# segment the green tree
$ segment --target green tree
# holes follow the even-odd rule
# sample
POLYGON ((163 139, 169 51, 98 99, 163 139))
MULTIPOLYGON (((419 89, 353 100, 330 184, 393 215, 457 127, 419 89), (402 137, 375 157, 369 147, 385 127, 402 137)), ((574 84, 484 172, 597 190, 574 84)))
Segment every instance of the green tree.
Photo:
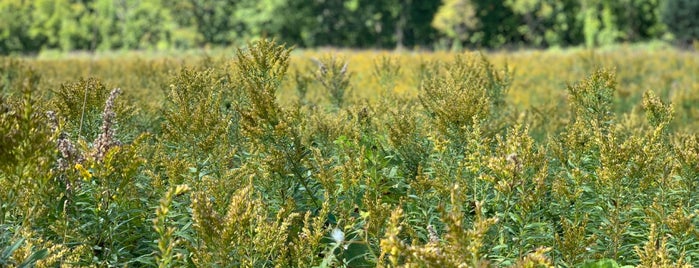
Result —
POLYGON ((506 7, 503 1, 474 0, 478 11, 477 13, 481 26, 478 33, 473 43, 478 46, 497 48, 507 45, 520 45, 522 40, 517 31, 517 27, 520 23, 517 17, 512 10, 506 7))
POLYGON ((81 2, 69 2, 64 5, 66 6, 61 6, 58 13, 60 17, 58 17, 60 24, 57 35, 58 37, 58 45, 62 50, 67 51, 78 49, 86 49, 90 47, 90 41, 93 36, 92 33, 92 25, 95 25, 91 20, 92 16, 87 16, 89 12, 87 6, 81 2))
POLYGON ((281 30, 288 20, 283 12, 287 11, 285 3, 288 1, 276 0, 263 0, 259 1, 255 0, 242 0, 236 6, 234 17, 244 25, 246 30, 243 35, 249 38, 254 37, 266 36, 272 34, 282 34, 281 30))
POLYGON ((581 25, 577 20, 576 15, 580 9, 580 1, 576 0, 506 0, 505 5, 513 11, 521 22, 517 30, 524 42, 528 45, 544 47, 551 46, 560 46, 580 43, 582 39, 581 25))
MULTIPOLYGON (((505 46, 528 46, 541 47, 575 45, 582 43, 592 46, 604 45, 620 42, 634 42, 662 37, 667 28, 661 21, 660 0, 453 0, 431 1, 404 0, 163 0, 0 0, 0 53, 30 52, 42 49, 87 50, 175 48, 242 45, 251 40, 263 37, 274 38, 280 42, 303 47, 335 46, 365 48, 369 47, 378 48, 432 46, 439 41, 441 45, 497 48, 505 46)), ((697 1, 665 1, 663 20, 683 43, 696 37, 693 8, 697 1)))
POLYGON ((444 0, 433 20, 433 26, 452 40, 454 41, 453 46, 457 48, 463 44, 478 47, 500 47, 506 44, 512 44, 519 43, 521 40, 517 32, 517 26, 519 22, 513 11, 505 6, 505 1, 471 0, 444 0))
POLYGON ((699 40, 699 1, 691 0, 665 0, 662 7, 662 20, 667 26, 670 32, 672 32, 679 43, 683 45, 687 45, 693 40, 699 40))
POLYGON ((90 50, 100 49, 98 50, 108 50, 118 48, 122 42, 119 31, 117 17, 116 13, 117 11, 114 1, 108 0, 95 0, 90 3, 90 13, 86 16, 89 16, 92 23, 91 27, 92 33, 90 48, 90 50))
POLYGON ((325 46, 384 47, 395 45, 394 19, 400 10, 393 3, 398 1, 344 0, 316 0, 312 1, 294 0, 288 1, 270 0, 264 1, 244 0, 237 6, 236 19, 244 25, 245 35, 249 37, 270 36, 276 36, 280 41, 307 47, 325 46))
POLYGON ((16 0, 4 0, 0 2, 0 27, 0 55, 4 55, 17 52, 28 52, 37 51, 40 47, 42 40, 37 40, 33 38, 28 34, 32 20, 31 15, 31 4, 26 1, 16 0))
POLYGON ((354 14, 363 17, 368 14, 358 14, 360 5, 358 0, 316 0, 307 4, 311 6, 310 12, 316 21, 304 30, 305 42, 308 46, 316 46, 339 45, 349 46, 353 42, 359 42, 353 44, 359 45, 368 41, 374 37, 368 36, 360 40, 356 39, 367 29, 362 25, 357 25, 357 21, 361 20, 357 17, 353 17, 354 14), (346 31, 353 28, 353 32, 346 31))
POLYGON ((622 28, 625 34, 624 35, 627 41, 639 41, 652 39, 661 37, 665 31, 664 26, 662 23, 660 11, 661 9, 660 4, 661 0, 619 0, 619 7, 617 10, 622 16, 622 28))
POLYGON ((221 45, 226 46, 234 44, 241 45, 245 43, 240 34, 244 29, 242 23, 235 21, 235 13, 239 0, 163 0, 164 5, 170 7, 170 11, 174 21, 180 30, 177 31, 179 45, 187 46, 196 43, 196 45, 221 45))
POLYGON ((60 43, 60 38, 59 34, 63 21, 67 20, 69 9, 69 2, 66 0, 36 0, 32 10, 32 17, 33 21, 30 27, 29 32, 30 36, 35 39, 44 40, 42 48, 57 48, 60 43))
POLYGON ((422 46, 430 46, 438 37, 431 24, 440 5, 439 1, 400 0, 392 6, 398 6, 398 12, 395 16, 395 41, 397 47, 409 46, 408 47, 419 45, 422 46))
POLYGON ((169 45, 169 39, 171 32, 175 25, 172 20, 168 9, 163 9, 163 1, 159 0, 119 0, 116 5, 116 13, 118 20, 120 30, 120 34, 123 39, 123 47, 128 49, 143 48, 167 48, 169 45))
POLYGON ((479 21, 476 13, 477 7, 469 0, 443 0, 443 4, 439 8, 432 22, 432 26, 452 40, 453 40, 453 44, 460 44, 467 41, 472 38, 476 30, 479 25, 479 21))
POLYGON ((653 38, 659 38, 662 34, 662 26, 659 19, 659 0, 582 0, 582 8, 585 42, 588 46, 607 45, 621 41, 628 42, 647 40, 653 38))

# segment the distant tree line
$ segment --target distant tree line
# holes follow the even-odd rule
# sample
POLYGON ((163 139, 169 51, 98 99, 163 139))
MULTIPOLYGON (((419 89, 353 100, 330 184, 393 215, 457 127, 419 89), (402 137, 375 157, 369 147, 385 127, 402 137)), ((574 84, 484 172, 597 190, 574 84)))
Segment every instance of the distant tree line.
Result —
POLYGON ((274 37, 279 41, 303 47, 337 46, 342 47, 371 48, 417 47, 426 48, 470 47, 481 48, 570 46, 575 45, 599 46, 620 42, 635 42, 671 36, 679 43, 686 43, 699 38, 699 1, 693 0, 230 0, 0 0, 0 54, 31 53, 44 49, 73 50, 160 49, 240 45, 253 38, 274 37))

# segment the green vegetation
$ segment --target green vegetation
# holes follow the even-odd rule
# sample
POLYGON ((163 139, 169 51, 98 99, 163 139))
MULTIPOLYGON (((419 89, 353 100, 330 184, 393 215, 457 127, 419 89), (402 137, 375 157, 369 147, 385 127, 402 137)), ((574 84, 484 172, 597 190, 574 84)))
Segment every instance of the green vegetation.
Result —
POLYGON ((0 55, 15 54, 33 54, 45 51, 178 50, 195 48, 240 46, 251 40, 270 38, 305 48, 330 47, 433 49, 486 48, 536 48, 582 46, 593 47, 654 40, 673 41, 684 47, 699 38, 699 28, 695 14, 699 14, 699 6, 692 0, 409 0, 128 0, 0 0, 0 55))
POLYGON ((584 51, 497 53, 492 54, 339 52, 332 54, 310 51, 295 53, 289 48, 263 39, 226 56, 181 58, 165 57, 76 58, 52 60, 0 58, 0 266, 17 267, 151 266, 166 267, 530 267, 687 267, 699 265, 699 195, 699 137, 696 133, 699 111, 699 55, 672 49, 618 48, 612 51, 584 51))
POLYGON ((699 2, 683 0, 665 0, 663 4, 661 17, 663 22, 667 25, 669 30, 673 33, 680 42, 687 43, 695 40, 699 40, 699 18, 697 18, 695 11, 699 10, 699 2))

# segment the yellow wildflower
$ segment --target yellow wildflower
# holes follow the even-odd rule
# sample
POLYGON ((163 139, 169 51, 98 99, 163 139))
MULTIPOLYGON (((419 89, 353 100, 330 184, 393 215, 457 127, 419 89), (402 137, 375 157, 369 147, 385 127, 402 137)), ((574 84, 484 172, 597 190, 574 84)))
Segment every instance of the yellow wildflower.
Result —
POLYGON ((86 180, 86 181, 92 178, 92 174, 86 169, 84 168, 82 164, 78 163, 75 165, 75 169, 79 171, 84 180, 86 180))

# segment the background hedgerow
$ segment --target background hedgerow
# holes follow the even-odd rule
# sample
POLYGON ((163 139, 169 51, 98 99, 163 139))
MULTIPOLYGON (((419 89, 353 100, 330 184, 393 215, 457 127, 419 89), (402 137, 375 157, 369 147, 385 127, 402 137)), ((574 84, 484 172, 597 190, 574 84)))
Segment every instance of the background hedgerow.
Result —
POLYGON ((673 50, 641 51, 625 48, 609 51, 526 52, 477 54, 316 51, 296 52, 272 41, 262 40, 236 50, 234 54, 189 59, 155 58, 33 60, 0 58, 0 267, 108 266, 381 267, 526 267, 630 265, 645 267, 699 266, 698 207, 699 140, 697 136, 699 59, 696 54, 673 50))

